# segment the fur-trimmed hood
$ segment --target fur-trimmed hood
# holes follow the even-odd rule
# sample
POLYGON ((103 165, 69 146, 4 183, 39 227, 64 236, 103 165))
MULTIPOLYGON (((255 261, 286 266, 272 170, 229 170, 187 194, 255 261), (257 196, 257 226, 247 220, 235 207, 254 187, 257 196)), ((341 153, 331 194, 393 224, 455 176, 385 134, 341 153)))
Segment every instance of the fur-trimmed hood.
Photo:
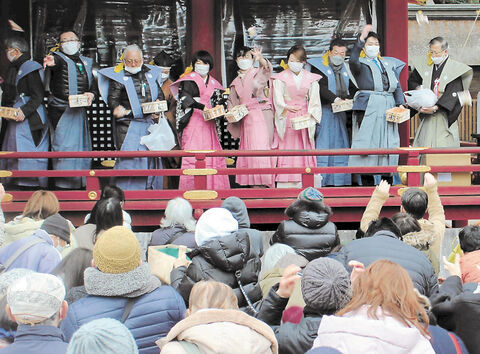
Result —
POLYGON ((413 247, 421 251, 427 251, 435 240, 435 235, 428 231, 423 230, 416 232, 411 232, 403 236, 403 241, 413 247))
POLYGON ((297 199, 285 210, 285 214, 291 219, 297 223, 305 227, 312 229, 317 229, 327 224, 332 213, 331 208, 323 203, 297 199))

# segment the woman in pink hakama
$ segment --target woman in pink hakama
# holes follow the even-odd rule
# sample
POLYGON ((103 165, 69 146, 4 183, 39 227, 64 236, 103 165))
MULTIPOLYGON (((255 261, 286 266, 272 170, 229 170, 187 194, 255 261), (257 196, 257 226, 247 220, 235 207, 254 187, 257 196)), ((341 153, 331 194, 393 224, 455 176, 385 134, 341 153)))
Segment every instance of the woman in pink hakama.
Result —
MULTIPOLYGON (((315 149, 314 135, 316 126, 299 130, 292 129, 290 119, 308 114, 317 123, 320 123, 322 111, 318 80, 322 77, 302 69, 307 61, 305 48, 296 45, 289 49, 287 54, 288 68, 280 73, 273 75, 273 100, 275 112, 275 125, 280 140, 278 148, 282 150, 310 150, 315 149)), ((316 161, 315 156, 278 156, 277 168, 289 167, 316 167, 316 161)), ((301 188, 301 174, 280 174, 276 176, 277 188, 301 188)))
MULTIPOLYGON (((224 90, 219 82, 209 75, 209 71, 213 68, 213 58, 207 51, 200 51, 195 53, 192 60, 192 64, 194 71, 184 76, 170 86, 173 96, 177 98, 178 103, 186 113, 181 117, 177 117, 177 126, 181 139, 181 148, 184 150, 222 150, 217 133, 215 120, 205 121, 203 115, 204 108, 212 108, 210 101, 215 89, 224 90)), ((207 189, 212 190, 230 189, 228 176, 224 175, 214 175, 212 176, 207 176, 207 189)), ((206 168, 226 168, 226 162, 224 157, 206 157, 206 168)), ((194 189, 194 180, 193 176, 180 176, 179 190, 189 190, 194 189)), ((195 158, 187 157, 183 157, 181 169, 191 169, 195 168, 195 158)))
MULTIPOLYGON (((268 82, 272 74, 273 69, 271 64, 262 57, 261 50, 256 48, 252 50, 247 47, 241 47, 235 55, 236 62, 239 69, 238 75, 231 84, 228 105, 229 109, 238 105, 245 105, 249 112, 240 122, 228 124, 228 129, 234 138, 240 138, 239 150, 270 150, 273 142, 273 114, 270 100, 265 94, 265 90, 268 86, 268 82), (260 68, 253 68, 254 59, 259 62, 260 68)), ((274 187, 274 174, 269 174, 236 175, 236 182, 241 185, 246 185, 262 187, 274 187)), ((275 160, 271 157, 237 157, 236 168, 266 168, 271 169, 275 167, 275 160)))

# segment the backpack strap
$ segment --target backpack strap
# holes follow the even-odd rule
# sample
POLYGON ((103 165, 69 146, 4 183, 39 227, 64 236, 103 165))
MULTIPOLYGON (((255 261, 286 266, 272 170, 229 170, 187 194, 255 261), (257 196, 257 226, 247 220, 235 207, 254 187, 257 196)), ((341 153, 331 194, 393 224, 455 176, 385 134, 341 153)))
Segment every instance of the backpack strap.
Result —
POLYGON ((455 335, 449 332, 450 333, 448 333, 452 340, 455 347, 456 351, 457 354, 462 354, 462 351, 459 343, 455 335))
POLYGON ((121 323, 125 323, 125 322, 128 318, 135 303, 138 298, 128 298, 124 310, 123 315, 122 313, 121 323))
POLYGON ((41 243, 45 243, 47 242, 42 239, 38 238, 35 238, 29 242, 25 243, 22 247, 18 248, 14 254, 7 260, 5 264, 3 264, 3 271, 7 271, 8 269, 15 260, 22 254, 27 250, 37 244, 41 243))
POLYGON ((178 341, 178 342, 186 352, 188 354, 201 354, 201 352, 196 344, 181 340, 183 341, 178 341))

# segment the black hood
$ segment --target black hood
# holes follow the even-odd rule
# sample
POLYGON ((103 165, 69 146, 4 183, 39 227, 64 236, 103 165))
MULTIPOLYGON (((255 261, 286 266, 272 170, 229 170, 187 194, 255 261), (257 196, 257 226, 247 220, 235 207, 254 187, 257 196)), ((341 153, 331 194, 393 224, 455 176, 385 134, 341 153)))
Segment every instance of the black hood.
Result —
POLYGON ((321 202, 308 201, 304 200, 296 200, 286 209, 285 214, 297 223, 301 225, 310 229, 317 229, 327 224, 329 220, 330 215, 333 215, 330 207, 321 202))
POLYGON ((240 198, 236 197, 227 197, 222 204, 222 207, 230 211, 235 219, 238 221, 239 228, 250 228, 250 222, 247 209, 245 204, 240 198))

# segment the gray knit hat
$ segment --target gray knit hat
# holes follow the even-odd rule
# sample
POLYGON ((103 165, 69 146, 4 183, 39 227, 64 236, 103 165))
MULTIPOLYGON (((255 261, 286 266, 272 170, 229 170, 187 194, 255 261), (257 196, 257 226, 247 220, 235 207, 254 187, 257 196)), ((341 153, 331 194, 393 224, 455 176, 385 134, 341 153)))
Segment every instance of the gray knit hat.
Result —
POLYGON ((301 283, 301 288, 303 297, 307 306, 314 310, 319 311, 325 314, 332 314, 345 307, 352 297, 352 290, 350 284, 350 278, 348 273, 342 264, 337 261, 330 258, 319 258, 312 261, 305 267, 301 283))
POLYGON ((62 239, 68 243, 70 243, 70 228, 67 220, 57 213, 46 218, 42 224, 41 229, 45 231, 49 234, 56 236, 62 239))
POLYGON ((92 353, 113 354, 138 354, 138 349, 134 337, 126 326, 117 320, 109 318, 102 318, 94 320, 83 325, 76 331, 72 337, 67 349, 67 354, 88 354, 92 353))

